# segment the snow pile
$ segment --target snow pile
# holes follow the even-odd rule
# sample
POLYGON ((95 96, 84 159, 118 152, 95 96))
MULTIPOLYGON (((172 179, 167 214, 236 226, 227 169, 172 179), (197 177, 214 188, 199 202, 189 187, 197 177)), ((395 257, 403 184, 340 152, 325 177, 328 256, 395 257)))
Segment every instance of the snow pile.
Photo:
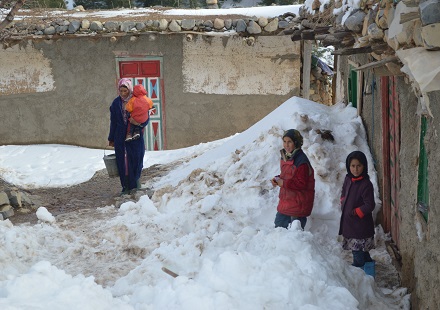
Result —
MULTIPOLYGON (((0 274, 0 307, 24 309, 30 305, 37 309, 81 308, 86 309, 342 309, 409 309, 409 297, 404 289, 383 293, 376 285, 374 279, 359 269, 351 266, 336 240, 339 221, 339 196, 345 171, 345 158, 353 149, 367 153, 368 162, 372 163, 363 127, 355 109, 341 105, 330 107, 293 97, 248 130, 210 146, 198 146, 196 156, 186 149, 176 151, 182 156, 168 175, 151 184, 156 192, 150 200, 146 195, 136 202, 125 202, 118 210, 112 206, 96 209, 93 217, 71 214, 58 218, 55 224, 13 227, 9 221, 0 222, 0 267, 7 272, 0 274), (283 131, 291 128, 297 128, 304 136, 304 150, 316 171, 316 196, 314 210, 303 232, 296 222, 290 230, 273 227, 279 190, 271 186, 269 180, 279 172, 279 153, 283 131), (317 130, 331 130, 334 141, 322 137, 317 130), (30 281, 47 289, 35 290, 29 288, 30 281), (164 272, 164 267, 179 275, 175 278, 164 272), (19 252, 14 243, 21 244, 19 252)), ((375 187, 377 206, 379 210, 376 174, 371 163, 369 173, 375 187)), ((373 257, 379 262, 388 256, 372 251, 373 257)), ((153 153, 147 153, 148 162, 155 162, 153 153)))

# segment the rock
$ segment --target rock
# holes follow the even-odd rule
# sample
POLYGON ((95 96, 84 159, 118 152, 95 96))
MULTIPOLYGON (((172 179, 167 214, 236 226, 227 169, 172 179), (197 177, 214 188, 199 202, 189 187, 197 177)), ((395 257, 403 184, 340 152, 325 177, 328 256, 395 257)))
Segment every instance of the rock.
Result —
POLYGON ((81 12, 85 11, 84 7, 81 5, 79 5, 75 7, 74 10, 76 11, 80 11, 81 12))
POLYGON ((196 23, 194 19, 183 19, 181 25, 182 29, 187 30, 192 30, 196 25, 196 23))
POLYGON ((15 22, 15 27, 19 30, 25 30, 27 29, 29 25, 25 22, 17 22, 16 24, 15 22))
POLYGON ((103 26, 101 22, 99 21, 93 21, 90 25, 90 30, 95 32, 99 32, 103 31, 103 26))
POLYGON ((21 192, 19 192, 17 188, 12 188, 14 189, 7 190, 6 192, 8 196, 9 202, 9 204, 13 206, 15 208, 21 208, 22 206, 21 192))
POLYGON ((421 35, 422 37, 425 48, 429 50, 440 50, 440 23, 435 23, 437 24, 432 24, 422 27, 421 35))
POLYGON ((55 29, 56 33, 63 33, 67 31, 68 30, 68 26, 57 26, 55 29))
POLYGON ((268 32, 273 32, 277 30, 278 28, 278 18, 275 18, 267 24, 264 28, 265 31, 268 32))
POLYGON ((159 27, 158 27, 161 31, 165 31, 168 27, 168 21, 165 19, 160 19, 159 22, 159 27))
POLYGON ((428 0, 421 3, 420 3, 419 7, 420 15, 420 19, 422 22, 422 26, 426 26, 431 24, 440 23, 440 0, 428 0))
POLYGON ((262 32, 262 30, 260 26, 255 21, 251 20, 248 25, 247 29, 246 29, 249 34, 258 34, 262 32))
POLYGON ((265 17, 260 17, 257 22, 260 27, 264 27, 268 25, 268 19, 265 17))
POLYGON ((218 30, 220 30, 224 28, 225 26, 224 20, 219 18, 215 18, 214 23, 214 28, 218 30))
POLYGON ((126 22, 122 22, 120 26, 120 30, 123 32, 128 32, 132 31, 132 29, 136 27, 136 23, 135 22, 127 21, 126 22))
POLYGON ((90 27, 90 21, 86 19, 84 20, 82 20, 81 24, 81 28, 84 29, 89 29, 90 27))
POLYGON ((13 206, 8 205, 4 205, 0 207, 0 214, 2 215, 3 219, 6 219, 14 215, 14 211, 12 207, 13 206))
POLYGON ((9 203, 9 198, 7 193, 3 191, 1 192, 0 193, 0 206, 5 205, 9 205, 10 201, 9 203))
POLYGON ((117 22, 111 21, 107 21, 104 23, 104 27, 107 31, 111 32, 115 32, 119 30, 119 23, 117 22))
POLYGON ((210 20, 205 21, 203 22, 203 26, 211 28, 214 26, 213 22, 210 20))
POLYGON ((68 27, 68 31, 71 33, 74 33, 79 30, 81 26, 81 22, 77 20, 72 20, 74 21, 71 21, 68 27))
POLYGON ((56 33, 56 31, 55 27, 51 26, 50 26, 46 28, 45 28, 43 32, 46 35, 52 35, 56 33))
POLYGON ((349 30, 353 31, 354 32, 360 33, 362 30, 363 25, 363 21, 366 15, 363 11, 357 10, 359 11, 357 11, 346 19, 345 23, 345 27, 349 30))
POLYGON ((237 19, 236 32, 241 33, 241 32, 245 32, 247 27, 246 23, 243 19, 239 19, 238 21, 237 19))
POLYGON ((169 25, 168 28, 170 31, 175 32, 179 32, 181 31, 181 27, 179 25, 176 20, 172 20, 169 25))
POLYGON ((283 21, 279 21, 278 24, 278 28, 283 29, 285 29, 289 27, 289 23, 287 21, 281 20, 283 21))
POLYGON ((139 31, 141 31, 145 29, 146 27, 145 23, 141 22, 136 22, 135 28, 139 31))
POLYGON ((232 27, 232 20, 230 19, 226 19, 224 22, 224 27, 228 30, 230 30, 232 27))
POLYGON ((368 35, 373 39, 378 39, 376 40, 383 39, 384 34, 383 30, 378 27, 376 23, 373 23, 369 25, 367 31, 368 35))

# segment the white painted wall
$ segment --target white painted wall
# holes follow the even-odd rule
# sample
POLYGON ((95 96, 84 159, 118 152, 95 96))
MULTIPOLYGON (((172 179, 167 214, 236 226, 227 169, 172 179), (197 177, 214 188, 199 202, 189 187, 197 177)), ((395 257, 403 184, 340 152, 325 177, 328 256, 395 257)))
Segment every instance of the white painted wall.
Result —
POLYGON ((29 44, 25 47, 21 47, 17 45, 7 49, 0 49, 0 95, 5 95, 44 92, 51 91, 55 89, 53 76, 50 61, 39 51, 35 49, 29 44))
POLYGON ((300 87, 300 45, 292 42, 289 36, 261 36, 257 37, 253 46, 249 46, 241 37, 204 37, 200 35, 195 37, 191 42, 183 38, 183 64, 182 68, 184 88, 184 92, 193 93, 228 95, 286 95, 294 89, 300 87), (212 40, 208 45, 206 40, 212 40))

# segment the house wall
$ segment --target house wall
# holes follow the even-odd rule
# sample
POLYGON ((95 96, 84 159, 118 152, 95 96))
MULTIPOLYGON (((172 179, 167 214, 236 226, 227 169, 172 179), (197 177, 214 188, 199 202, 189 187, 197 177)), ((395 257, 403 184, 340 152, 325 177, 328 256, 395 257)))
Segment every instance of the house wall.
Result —
MULTIPOLYGON (((397 92, 400 104, 400 190, 398 198, 401 215, 400 224, 399 251, 402 258, 400 272, 403 287, 407 287, 411 293, 412 309, 440 309, 440 212, 435 203, 440 200, 440 192, 434 190, 440 187, 439 174, 440 155, 438 151, 440 146, 438 136, 439 129, 440 106, 435 103, 440 102, 440 92, 429 92, 430 106, 433 117, 429 119, 428 129, 425 139, 425 144, 428 155, 428 167, 430 198, 429 218, 427 224, 417 209, 417 191, 420 126, 420 118, 417 114, 418 101, 413 92, 412 87, 402 75, 397 78, 397 92)), ((383 170, 383 162, 389 158, 383 158, 382 149, 382 122, 380 77, 375 77, 376 87, 371 92, 366 88, 363 97, 363 101, 360 112, 368 136, 368 140, 378 174, 380 193, 382 198, 383 170)), ((355 55, 339 57, 338 68, 339 81, 338 86, 338 93, 343 94, 347 102, 347 79, 349 70, 348 59, 360 65, 366 64, 368 60, 365 55, 355 55)), ((372 84, 372 71, 365 70, 363 74, 364 85, 372 84)), ((379 225, 382 219, 378 216, 376 221, 379 225)))
POLYGON ((196 35, 189 40, 185 34, 160 35, 147 33, 138 37, 127 36, 115 37, 60 37, 56 39, 26 41, 0 52, 0 106, 1 112, 0 144, 25 144, 58 143, 100 148, 107 145, 110 103, 117 96, 116 87, 117 76, 116 57, 162 57, 163 65, 165 108, 166 121, 164 130, 168 149, 185 147, 226 137, 246 129, 265 116, 289 98, 300 93, 300 43, 292 43, 289 36, 258 36, 253 45, 246 44, 241 37, 208 36, 196 35))
MULTIPOLYGON (((427 132, 425 138, 425 145, 428 156, 429 210, 427 224, 417 210, 417 193, 420 117, 416 115, 416 102, 402 106, 401 112, 406 116, 402 120, 402 140, 401 171, 402 189, 400 193, 402 211, 401 237, 402 273, 402 281, 404 285, 410 288, 413 293, 412 302, 413 309, 440 309, 440 211, 436 204, 440 199, 440 193, 436 189, 440 188, 439 173, 440 156, 438 150, 440 146, 438 137, 439 127, 440 107, 437 103, 440 99, 440 92, 430 92, 429 96, 431 103, 431 110, 433 117, 429 119, 427 132)), ((404 101, 406 96, 410 91, 410 87, 403 85, 399 90, 399 99, 404 101)))

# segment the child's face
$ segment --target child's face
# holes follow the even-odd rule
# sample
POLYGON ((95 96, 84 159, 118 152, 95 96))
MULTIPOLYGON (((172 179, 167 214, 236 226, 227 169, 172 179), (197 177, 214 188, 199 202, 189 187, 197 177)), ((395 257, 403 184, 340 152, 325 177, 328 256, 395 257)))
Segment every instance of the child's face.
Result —
POLYGON ((125 99, 129 94, 129 90, 125 87, 120 87, 119 90, 120 96, 125 99))
POLYGON ((360 161, 356 159, 352 159, 350 162, 350 170, 351 174, 355 177, 359 177, 363 172, 364 168, 364 166, 360 161))
POLYGON ((283 140, 283 147, 286 151, 288 153, 292 153, 295 148, 295 145, 291 138, 287 137, 284 137, 283 140))

